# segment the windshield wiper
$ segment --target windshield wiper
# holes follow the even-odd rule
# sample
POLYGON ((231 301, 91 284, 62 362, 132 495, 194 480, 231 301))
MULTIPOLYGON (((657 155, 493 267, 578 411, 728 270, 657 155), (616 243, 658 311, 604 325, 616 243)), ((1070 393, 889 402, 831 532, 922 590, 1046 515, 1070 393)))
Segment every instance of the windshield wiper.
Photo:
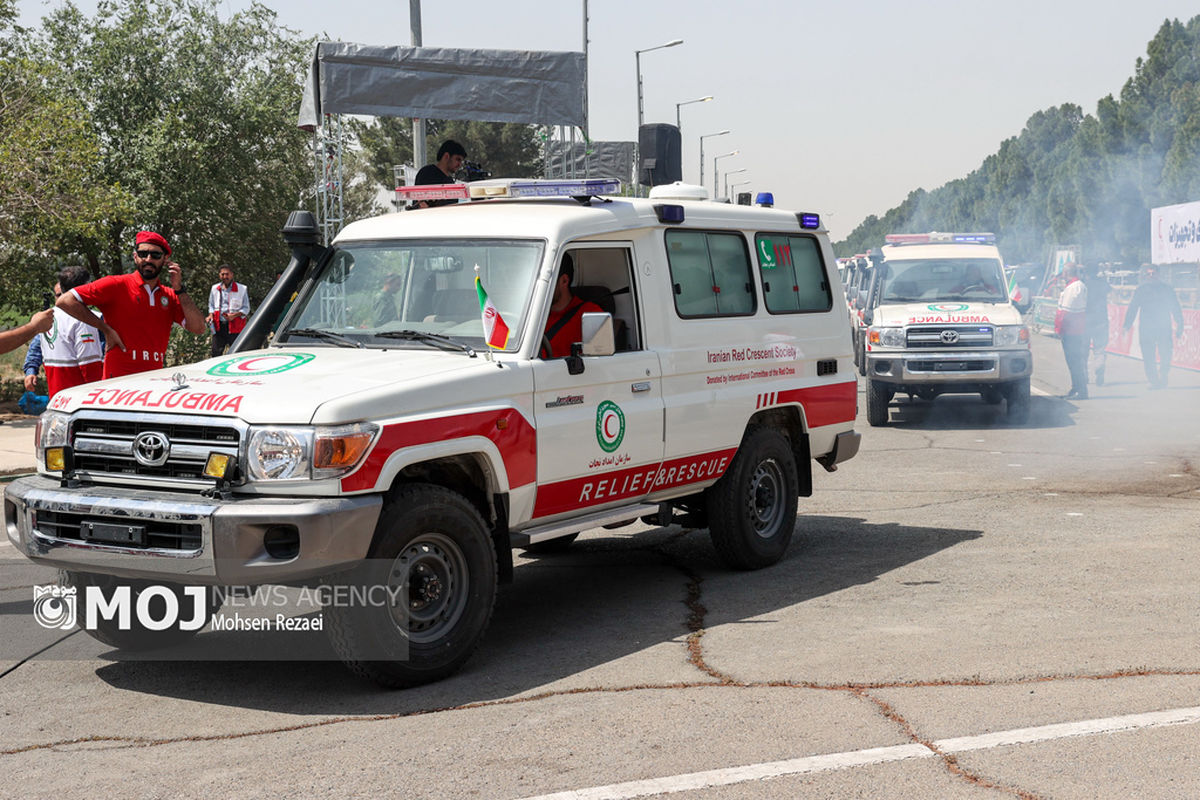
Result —
POLYGON ((299 335, 317 338, 347 347, 364 348, 365 346, 362 342, 354 340, 342 335, 327 330, 312 328, 299 328, 287 331, 288 339, 293 335, 299 335))
POLYGON ((467 345, 447 337, 435 334, 407 329, 394 331, 388 331, 375 334, 377 338, 388 338, 408 340, 440 345, 446 348, 462 351, 472 358, 477 357, 474 349, 467 345))

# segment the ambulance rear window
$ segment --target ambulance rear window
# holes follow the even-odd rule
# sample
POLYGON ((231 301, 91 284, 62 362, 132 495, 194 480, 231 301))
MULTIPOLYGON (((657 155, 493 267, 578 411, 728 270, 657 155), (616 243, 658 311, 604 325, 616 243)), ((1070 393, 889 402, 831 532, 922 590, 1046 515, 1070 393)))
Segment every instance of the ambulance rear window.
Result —
POLYGON ((816 238, 809 236, 759 233, 756 237, 756 250, 766 306, 770 313, 824 312, 832 308, 832 297, 816 238))
POLYGON ((668 230, 665 237, 676 311, 682 318, 696 318, 753 315, 756 304, 751 281, 749 256, 744 238, 739 234, 684 230, 668 230))

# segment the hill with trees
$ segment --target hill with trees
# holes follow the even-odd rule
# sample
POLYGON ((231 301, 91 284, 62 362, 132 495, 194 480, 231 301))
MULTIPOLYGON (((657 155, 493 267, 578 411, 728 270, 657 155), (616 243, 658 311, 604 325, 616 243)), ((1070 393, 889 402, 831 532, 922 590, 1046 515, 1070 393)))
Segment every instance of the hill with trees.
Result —
POLYGON ((869 216, 834 248, 841 257, 880 246, 887 232, 964 231, 995 231, 1002 252, 1010 262, 1042 262, 1051 246, 1078 244, 1088 262, 1113 261, 1136 265, 1149 260, 1149 218, 1151 208, 1200 199, 1200 15, 1185 23, 1167 19, 1148 45, 1146 57, 1137 59, 1135 71, 1116 98, 1109 94, 1098 102, 1095 114, 1085 114, 1078 105, 1066 104, 1034 113, 1019 134, 1002 142, 999 150, 968 175, 930 191, 915 189, 902 203, 881 216, 869 216))

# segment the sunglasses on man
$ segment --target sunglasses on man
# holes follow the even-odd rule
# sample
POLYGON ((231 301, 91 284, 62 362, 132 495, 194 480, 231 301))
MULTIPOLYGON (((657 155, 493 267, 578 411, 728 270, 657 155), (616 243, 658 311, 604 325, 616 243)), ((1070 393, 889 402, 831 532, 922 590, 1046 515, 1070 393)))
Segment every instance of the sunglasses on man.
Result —
POLYGON ((151 260, 156 260, 164 257, 165 253, 161 251, 137 250, 139 251, 135 251, 135 255, 139 258, 151 260))

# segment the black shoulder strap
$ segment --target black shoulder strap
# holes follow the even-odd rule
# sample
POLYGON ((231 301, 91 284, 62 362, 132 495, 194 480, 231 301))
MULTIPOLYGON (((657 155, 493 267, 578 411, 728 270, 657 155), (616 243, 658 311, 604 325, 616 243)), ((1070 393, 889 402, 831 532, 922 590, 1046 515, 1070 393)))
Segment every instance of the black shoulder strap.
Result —
POLYGON ((552 340, 563 327, 577 314, 584 304, 584 301, 579 300, 576 305, 569 308, 558 321, 545 332, 546 338, 552 340))

